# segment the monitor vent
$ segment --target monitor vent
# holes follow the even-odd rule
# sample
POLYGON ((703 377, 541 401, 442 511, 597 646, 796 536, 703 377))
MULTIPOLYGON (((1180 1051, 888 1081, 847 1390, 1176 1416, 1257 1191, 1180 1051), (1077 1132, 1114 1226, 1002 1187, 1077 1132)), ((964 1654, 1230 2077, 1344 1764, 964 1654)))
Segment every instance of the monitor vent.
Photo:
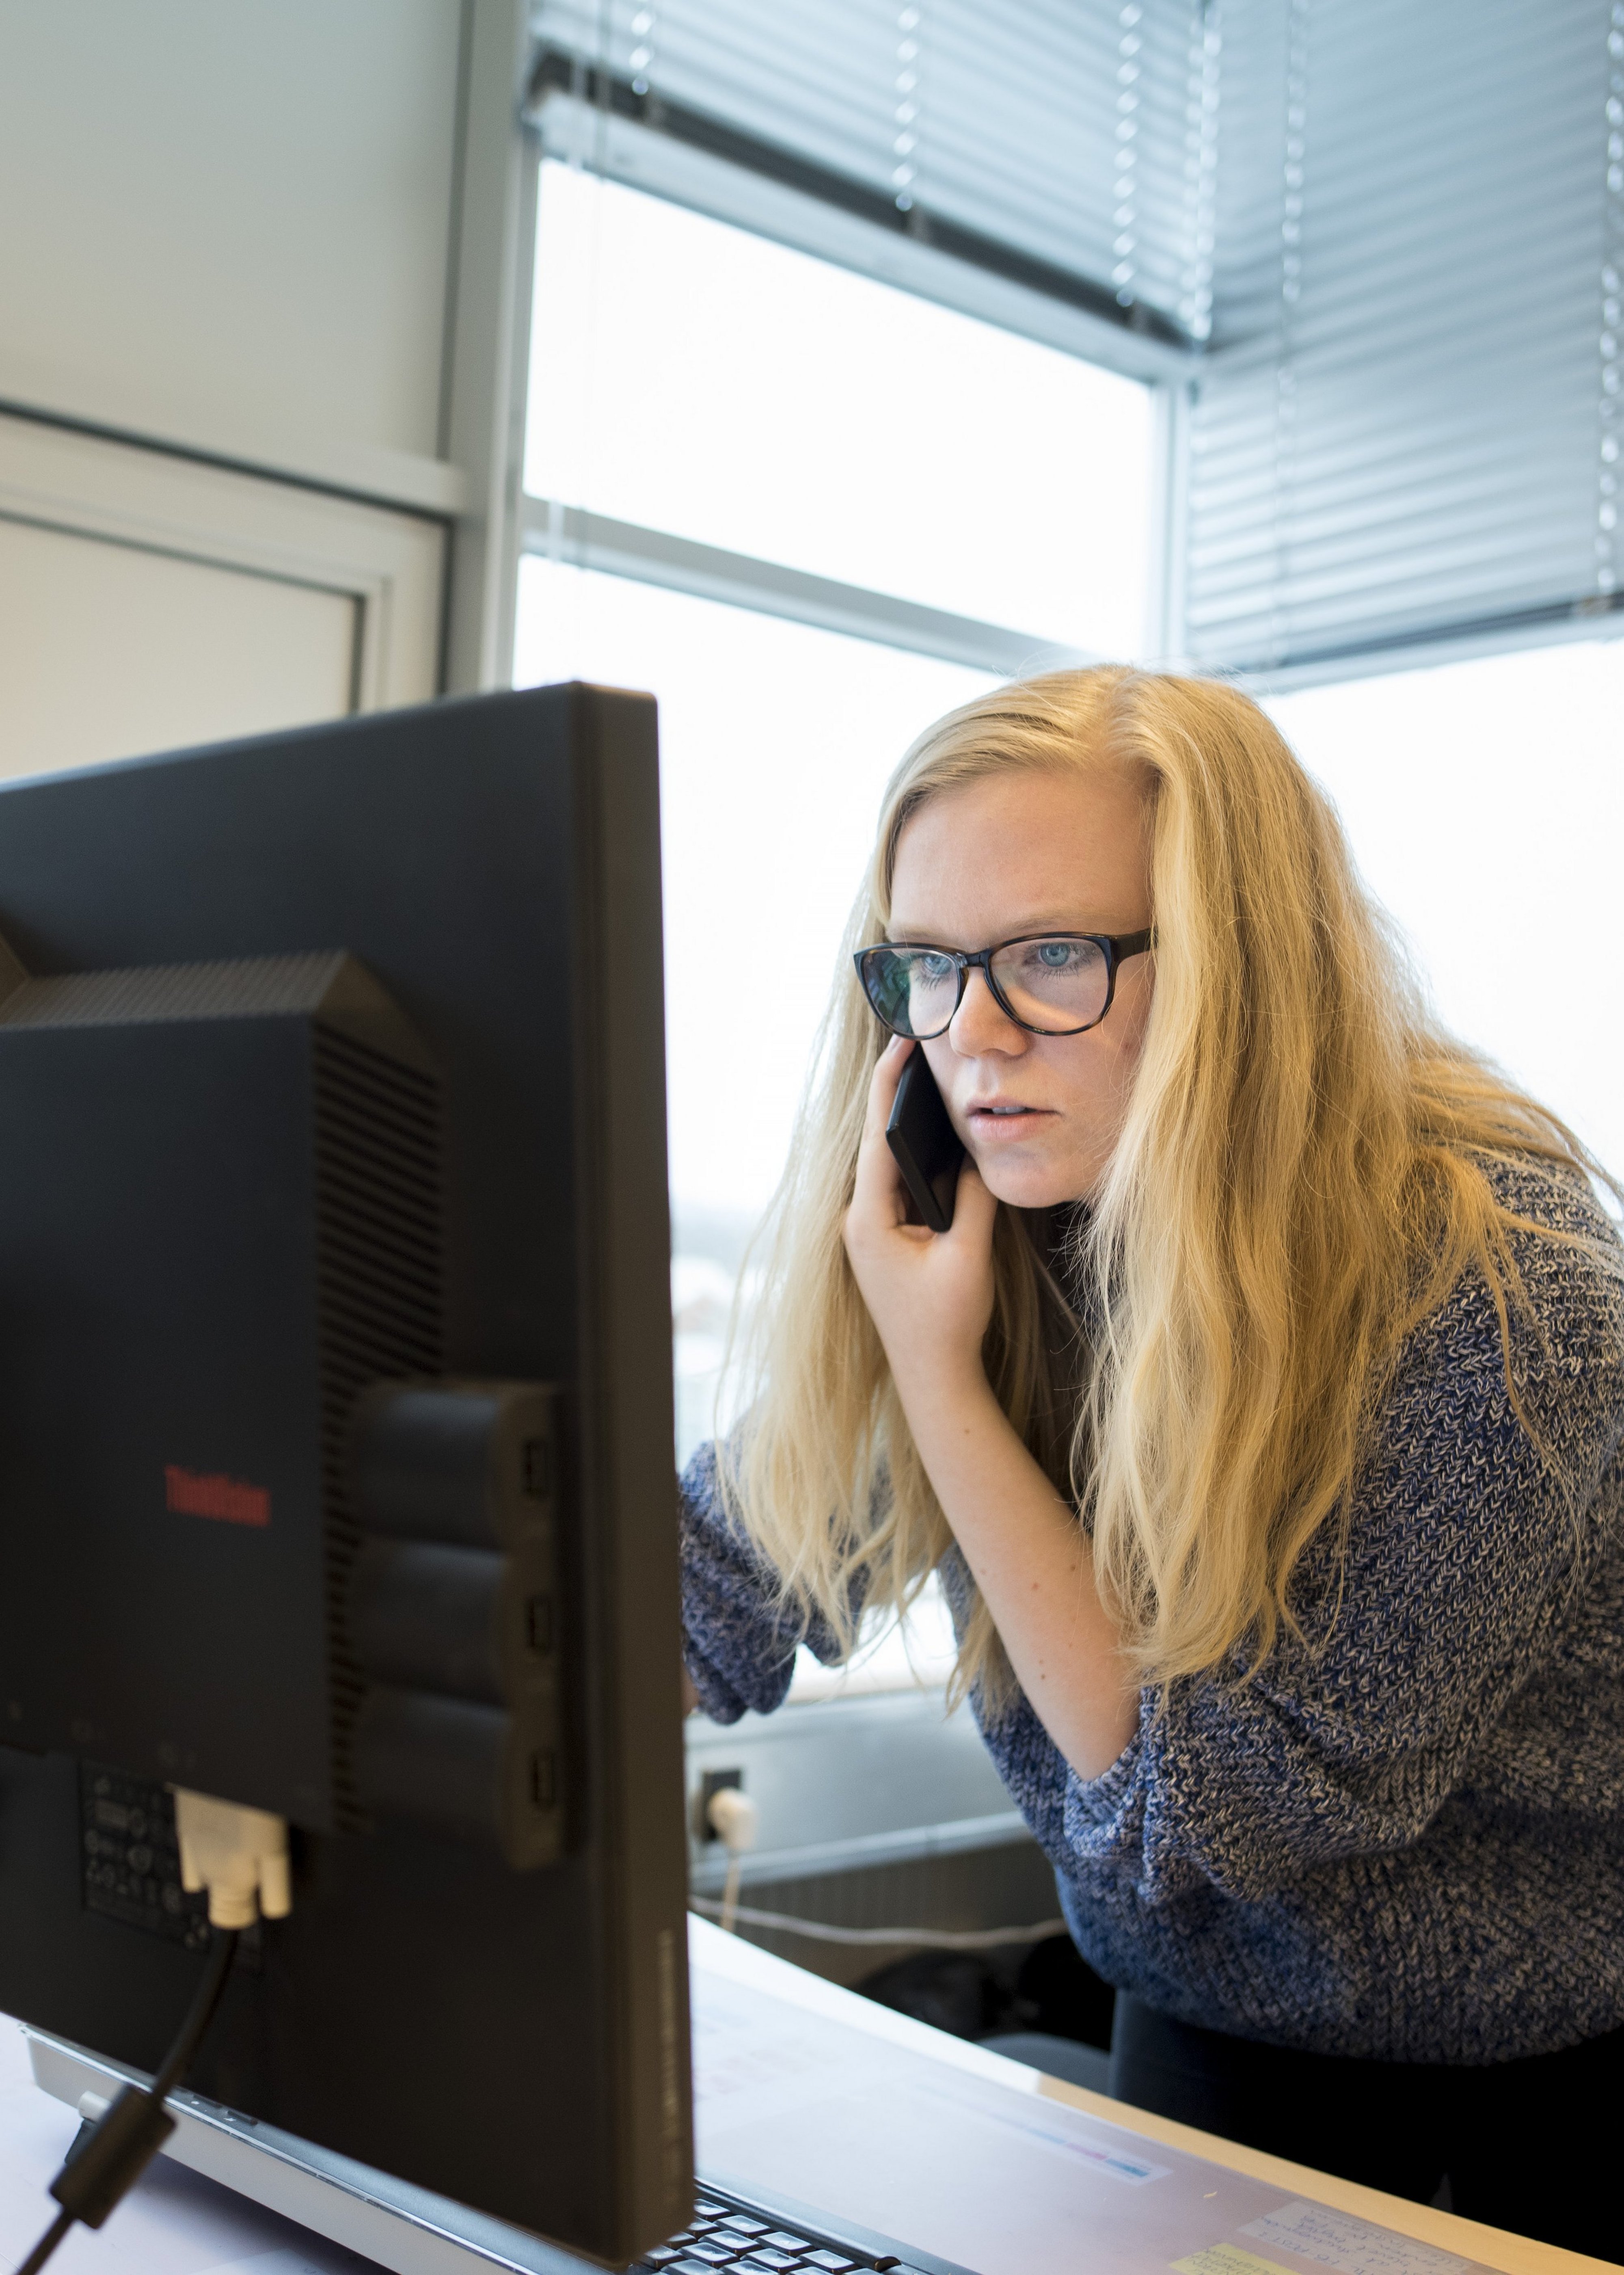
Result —
POLYGON ((365 1682, 347 1641, 347 1595, 360 1536, 349 1475, 349 1430, 357 1394, 376 1379, 438 1374, 442 1368, 442 1137, 439 1089, 432 1077, 318 1022, 313 1029, 322 1398, 323 1485, 328 1541, 328 1630, 333 1694, 334 1800, 339 1829, 355 1829, 363 1822, 354 1790, 351 1741, 365 1682))
POLYGON ((316 953, 191 964, 90 971, 26 979, 0 1003, 0 1026, 44 1028, 121 1025, 306 1014, 315 1009, 346 964, 343 953, 316 953))

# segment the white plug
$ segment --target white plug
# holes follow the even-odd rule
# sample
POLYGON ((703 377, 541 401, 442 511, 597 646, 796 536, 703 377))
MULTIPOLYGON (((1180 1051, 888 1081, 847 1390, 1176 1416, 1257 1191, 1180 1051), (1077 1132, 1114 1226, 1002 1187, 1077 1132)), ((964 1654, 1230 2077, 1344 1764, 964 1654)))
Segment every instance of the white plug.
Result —
POLYGON ((729 1861, 719 1923, 725 1932, 733 1931, 738 1900, 743 1855, 754 1846, 759 1831, 759 1813, 757 1805, 737 1786, 727 1786, 714 1791, 705 1810, 708 1824, 728 1850, 729 1861))
POLYGON ((731 1856, 740 1856, 755 1846, 759 1832, 759 1813, 757 1804, 737 1787, 719 1788, 710 1797, 706 1812, 708 1824, 731 1856))
POLYGON ((291 1909, 287 1824, 281 1817, 177 1788, 173 1789, 183 1887, 193 1893, 208 1889, 210 1924, 222 1929, 243 1929, 260 1917, 285 1917, 291 1909))

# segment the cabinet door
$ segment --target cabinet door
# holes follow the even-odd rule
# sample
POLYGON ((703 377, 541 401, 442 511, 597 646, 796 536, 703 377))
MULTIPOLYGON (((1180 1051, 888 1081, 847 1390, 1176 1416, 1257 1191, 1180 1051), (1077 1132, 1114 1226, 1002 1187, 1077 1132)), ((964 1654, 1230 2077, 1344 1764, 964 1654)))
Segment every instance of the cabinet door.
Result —
POLYGON ((429 697, 436 691, 443 531, 437 522, 10 418, 0 419, 0 774, 15 776, 278 729, 429 697))

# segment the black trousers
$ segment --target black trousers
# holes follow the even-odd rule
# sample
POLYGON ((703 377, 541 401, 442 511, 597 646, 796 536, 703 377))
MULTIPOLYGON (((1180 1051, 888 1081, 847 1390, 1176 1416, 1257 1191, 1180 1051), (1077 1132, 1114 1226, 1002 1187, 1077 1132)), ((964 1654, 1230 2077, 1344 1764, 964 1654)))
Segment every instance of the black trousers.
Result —
POLYGON ((1369 2061, 1276 2048, 1177 2022, 1118 1992, 1111 2059, 1111 2093, 1124 2101, 1220 2135, 1412 2200, 1445 2203, 1457 2214, 1604 2259, 1624 2264, 1624 2029, 1549 2054, 1478 2067, 1369 2061))

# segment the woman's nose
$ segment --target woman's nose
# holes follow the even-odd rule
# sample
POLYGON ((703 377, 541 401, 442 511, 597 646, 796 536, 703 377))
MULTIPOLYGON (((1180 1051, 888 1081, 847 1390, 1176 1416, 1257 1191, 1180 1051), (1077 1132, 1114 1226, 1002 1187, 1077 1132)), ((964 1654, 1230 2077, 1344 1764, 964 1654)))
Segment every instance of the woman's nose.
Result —
POLYGON ((965 993, 948 1030, 948 1039, 961 1056, 974 1057, 990 1051, 1019 1052, 1025 1045, 1025 1033, 1006 1013, 993 994, 982 968, 977 966, 968 972, 965 993))

